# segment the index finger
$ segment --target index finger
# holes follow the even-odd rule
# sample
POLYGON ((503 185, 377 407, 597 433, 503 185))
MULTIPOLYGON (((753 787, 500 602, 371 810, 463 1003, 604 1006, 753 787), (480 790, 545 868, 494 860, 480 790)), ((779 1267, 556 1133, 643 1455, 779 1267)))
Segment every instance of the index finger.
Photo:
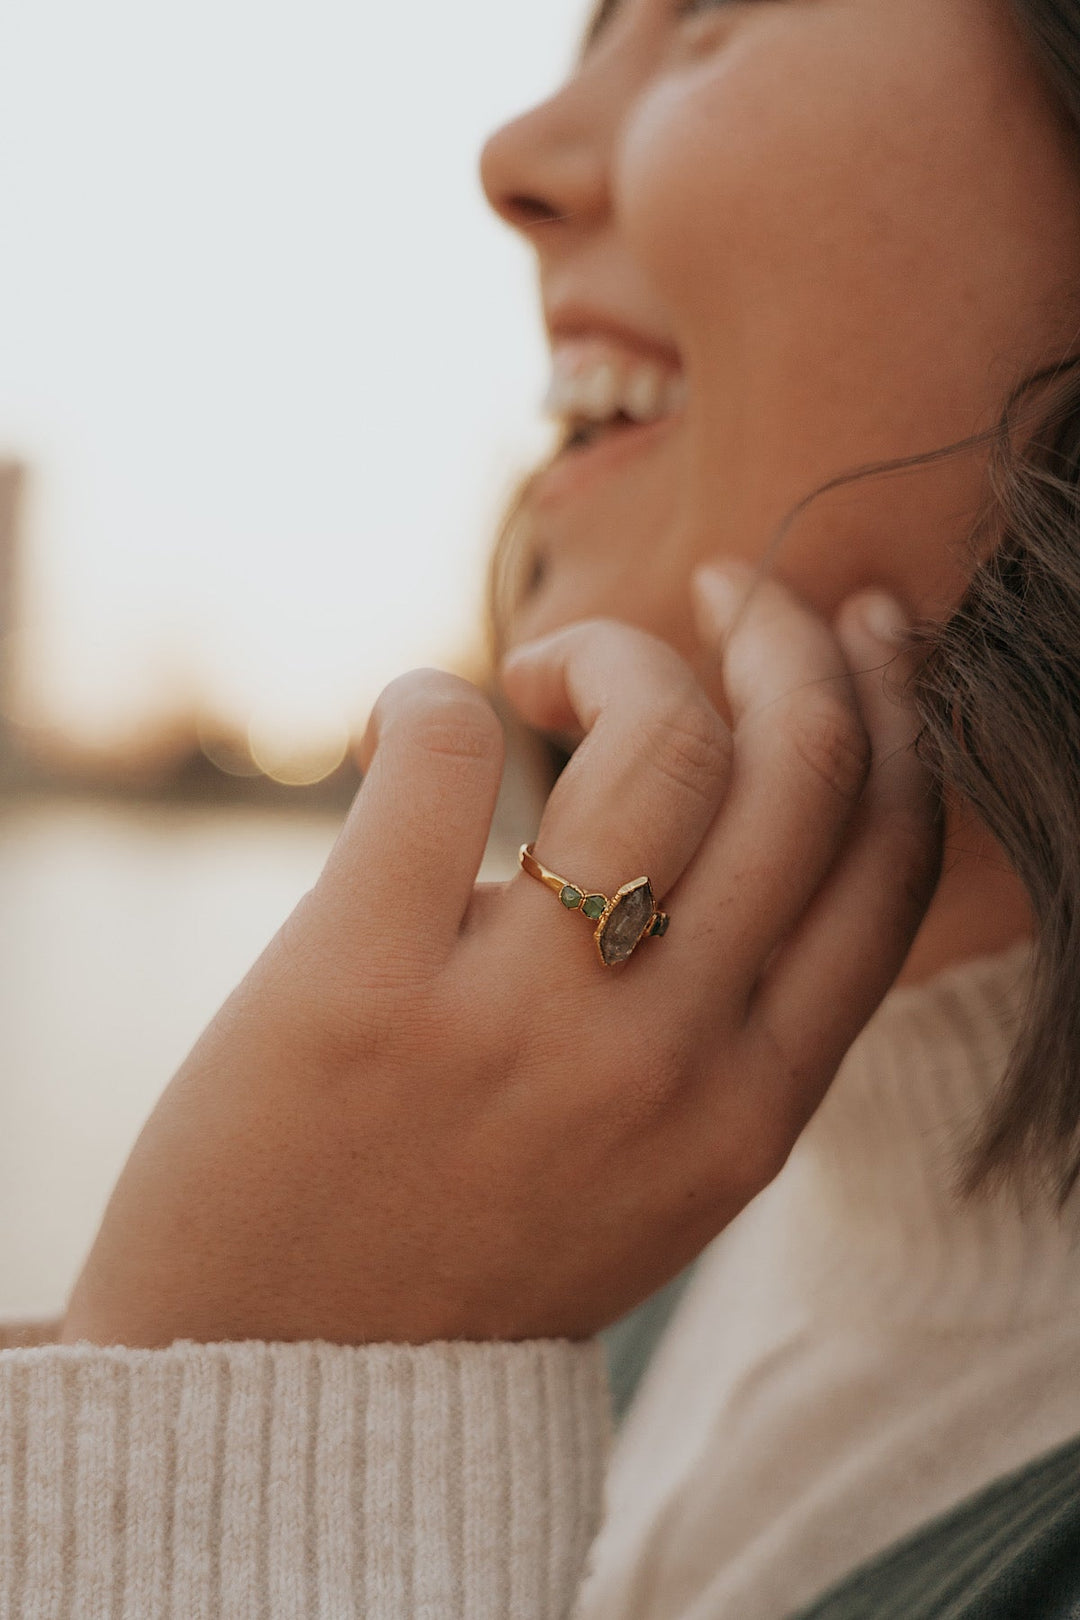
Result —
POLYGON ((335 950, 367 964, 365 976, 387 985, 405 983, 436 968, 451 952, 472 894, 490 830, 503 768, 504 742, 500 720, 480 689, 465 679, 437 669, 417 669, 395 679, 379 694, 360 750, 366 765, 364 780, 312 896, 320 924, 326 928, 335 950))

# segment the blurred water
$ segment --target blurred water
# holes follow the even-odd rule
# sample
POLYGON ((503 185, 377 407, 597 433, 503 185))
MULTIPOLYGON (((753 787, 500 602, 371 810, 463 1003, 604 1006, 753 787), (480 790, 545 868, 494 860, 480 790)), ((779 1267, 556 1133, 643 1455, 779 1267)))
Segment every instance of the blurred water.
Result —
MULTIPOLYGON (((92 1237, 113 1183, 153 1102, 209 1018, 316 876, 337 833, 335 819, 233 810, 141 809, 56 800, 0 809, 0 1317, 60 1310, 92 1237)), ((481 874, 486 880, 506 875, 499 858, 490 856, 481 874)))

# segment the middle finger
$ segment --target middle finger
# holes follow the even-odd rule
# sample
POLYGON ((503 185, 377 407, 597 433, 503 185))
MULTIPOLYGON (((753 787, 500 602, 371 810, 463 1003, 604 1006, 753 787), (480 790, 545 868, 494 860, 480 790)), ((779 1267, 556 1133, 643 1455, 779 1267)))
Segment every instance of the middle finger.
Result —
MULTIPOLYGON (((711 596, 714 641, 723 633, 723 681, 734 724, 734 766, 730 796, 671 901, 683 923, 677 955, 691 949, 712 965, 712 975, 738 996, 749 994, 773 952, 797 924, 837 857, 865 783, 870 757, 870 745, 845 657, 829 625, 778 580, 738 569, 723 570, 711 596)), ((709 574, 698 585, 698 602, 706 615, 710 607, 709 574)))

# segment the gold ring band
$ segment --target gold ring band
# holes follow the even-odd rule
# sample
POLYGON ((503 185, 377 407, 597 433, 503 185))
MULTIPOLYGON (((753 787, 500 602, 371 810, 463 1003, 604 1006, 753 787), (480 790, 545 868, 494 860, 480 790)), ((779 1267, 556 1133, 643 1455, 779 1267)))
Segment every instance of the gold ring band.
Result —
POLYGON ((533 843, 520 846, 519 861, 522 869, 555 892, 566 909, 579 911, 596 925, 594 939, 601 964, 610 967, 627 960, 644 937, 660 937, 668 930, 669 914, 656 908, 652 887, 648 877, 641 877, 623 885, 611 899, 601 893, 581 888, 546 868, 535 857, 533 843))

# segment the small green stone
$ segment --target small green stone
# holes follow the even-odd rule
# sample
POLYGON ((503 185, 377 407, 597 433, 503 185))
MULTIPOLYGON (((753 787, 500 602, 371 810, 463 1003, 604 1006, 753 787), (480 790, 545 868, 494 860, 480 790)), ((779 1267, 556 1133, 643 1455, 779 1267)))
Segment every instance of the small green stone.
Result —
POLYGON ((585 898, 581 908, 584 914, 591 920, 598 920, 606 909, 607 901, 605 896, 598 894, 592 894, 585 898))
POLYGON ((654 937, 662 937, 666 932, 668 928, 670 919, 668 914, 662 915, 658 913, 654 919, 650 931, 654 937))
POLYGON ((567 909, 578 909, 582 904, 584 897, 581 891, 571 885, 565 885, 560 894, 560 900, 567 909))

